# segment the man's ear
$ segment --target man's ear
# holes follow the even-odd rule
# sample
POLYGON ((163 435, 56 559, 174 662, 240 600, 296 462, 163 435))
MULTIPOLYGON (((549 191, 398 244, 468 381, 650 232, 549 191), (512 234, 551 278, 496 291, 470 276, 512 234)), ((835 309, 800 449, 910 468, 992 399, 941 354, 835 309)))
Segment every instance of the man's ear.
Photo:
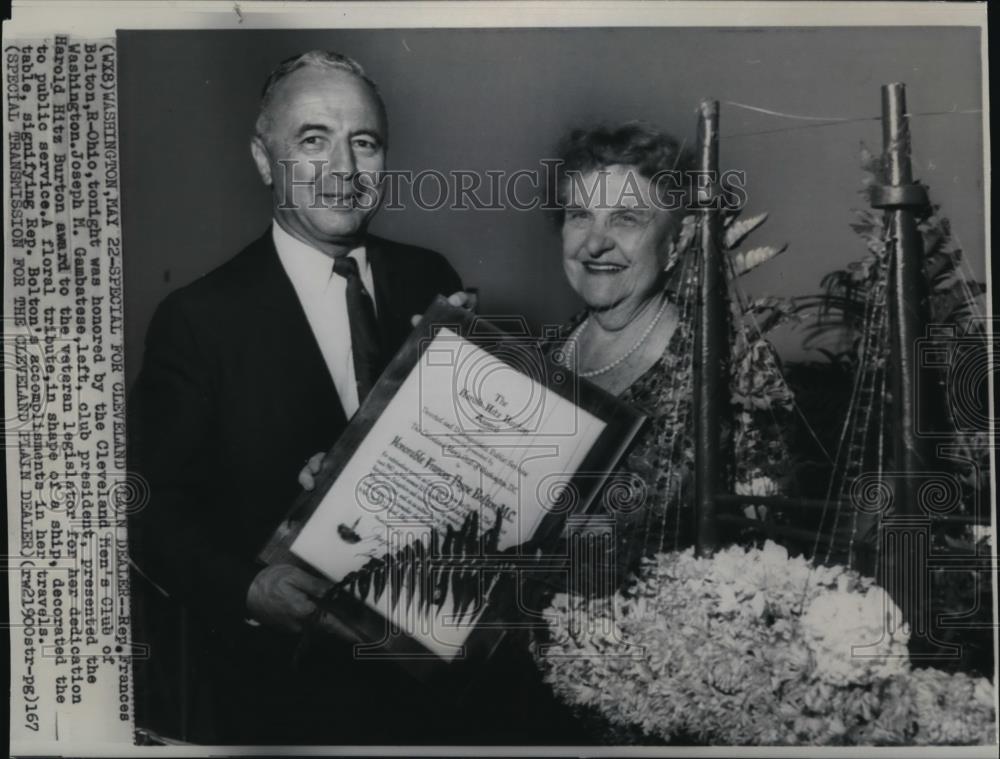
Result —
POLYGON ((273 184, 269 153, 266 145, 260 136, 256 135, 251 139, 251 153, 260 176, 265 185, 270 186, 273 184))

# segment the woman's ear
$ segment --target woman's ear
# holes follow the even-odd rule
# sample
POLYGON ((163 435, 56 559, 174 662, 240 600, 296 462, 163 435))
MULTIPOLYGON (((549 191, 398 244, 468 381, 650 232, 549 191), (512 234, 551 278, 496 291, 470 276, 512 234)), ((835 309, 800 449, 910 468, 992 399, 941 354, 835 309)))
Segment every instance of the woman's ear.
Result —
POLYGON ((251 141, 251 153, 257 169, 260 176, 265 185, 272 186, 273 182, 269 152, 267 147, 262 137, 255 135, 251 141))

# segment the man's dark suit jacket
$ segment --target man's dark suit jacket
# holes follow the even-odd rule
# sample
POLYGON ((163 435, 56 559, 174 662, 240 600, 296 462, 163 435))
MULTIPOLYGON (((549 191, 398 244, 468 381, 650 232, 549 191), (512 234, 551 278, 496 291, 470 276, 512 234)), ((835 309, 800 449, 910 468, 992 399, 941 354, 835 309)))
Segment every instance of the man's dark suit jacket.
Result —
MULTIPOLYGON (((295 292, 279 260, 269 231, 224 265, 166 298, 150 322, 142 371, 129 399, 130 465, 148 479, 152 499, 130 521, 141 637, 150 645, 150 659, 138 670, 140 720, 150 727, 199 743, 343 743, 392 741, 392 732, 366 737, 365 711, 386 728, 396 723, 389 715, 397 674, 382 666, 353 663, 346 646, 331 641, 319 657, 292 667, 297 638, 247 624, 246 595, 254 575, 262 568, 255 557, 298 494, 297 475, 310 455, 330 448, 347 424, 336 390, 295 292), (170 719, 161 708, 174 697, 182 708, 170 719), (187 622, 177 631, 178 614, 187 622), (169 595, 155 592, 149 580, 169 595)), ((460 278, 441 256, 431 251, 369 236, 366 242, 383 345, 391 357, 410 331, 410 316, 423 312, 434 296, 461 290, 460 278)))

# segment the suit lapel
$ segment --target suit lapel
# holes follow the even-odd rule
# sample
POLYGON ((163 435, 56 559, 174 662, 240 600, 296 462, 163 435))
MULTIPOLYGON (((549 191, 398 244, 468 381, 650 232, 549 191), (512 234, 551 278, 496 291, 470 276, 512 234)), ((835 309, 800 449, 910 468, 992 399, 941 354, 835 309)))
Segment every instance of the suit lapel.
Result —
MULTIPOLYGON (((285 375, 292 374, 300 387, 320 392, 320 397, 295 399, 317 409, 327 406, 331 415, 330 421, 340 427, 347 423, 342 404, 317 341, 293 286, 278 257, 270 228, 254 245, 255 267, 258 273, 252 278, 259 286, 259 294, 255 297, 264 315, 265 329, 274 333, 267 344, 278 346, 281 354, 289 364, 278 369, 285 375)), ((290 396, 293 391, 290 386, 287 390, 290 396)))

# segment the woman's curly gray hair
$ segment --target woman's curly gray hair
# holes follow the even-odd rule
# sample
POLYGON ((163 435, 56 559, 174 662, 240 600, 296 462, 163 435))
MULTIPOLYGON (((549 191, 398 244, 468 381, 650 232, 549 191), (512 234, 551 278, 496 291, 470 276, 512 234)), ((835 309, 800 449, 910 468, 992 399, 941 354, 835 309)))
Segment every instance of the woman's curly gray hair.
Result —
POLYGON ((576 129, 567 134, 558 145, 559 174, 557 187, 553 188, 560 206, 564 201, 568 178, 603 170, 616 165, 632 167, 642 176, 650 180, 669 175, 676 179, 676 187, 687 191, 688 176, 692 165, 692 156, 676 138, 645 122, 633 121, 615 126, 603 125, 587 129, 576 129))

